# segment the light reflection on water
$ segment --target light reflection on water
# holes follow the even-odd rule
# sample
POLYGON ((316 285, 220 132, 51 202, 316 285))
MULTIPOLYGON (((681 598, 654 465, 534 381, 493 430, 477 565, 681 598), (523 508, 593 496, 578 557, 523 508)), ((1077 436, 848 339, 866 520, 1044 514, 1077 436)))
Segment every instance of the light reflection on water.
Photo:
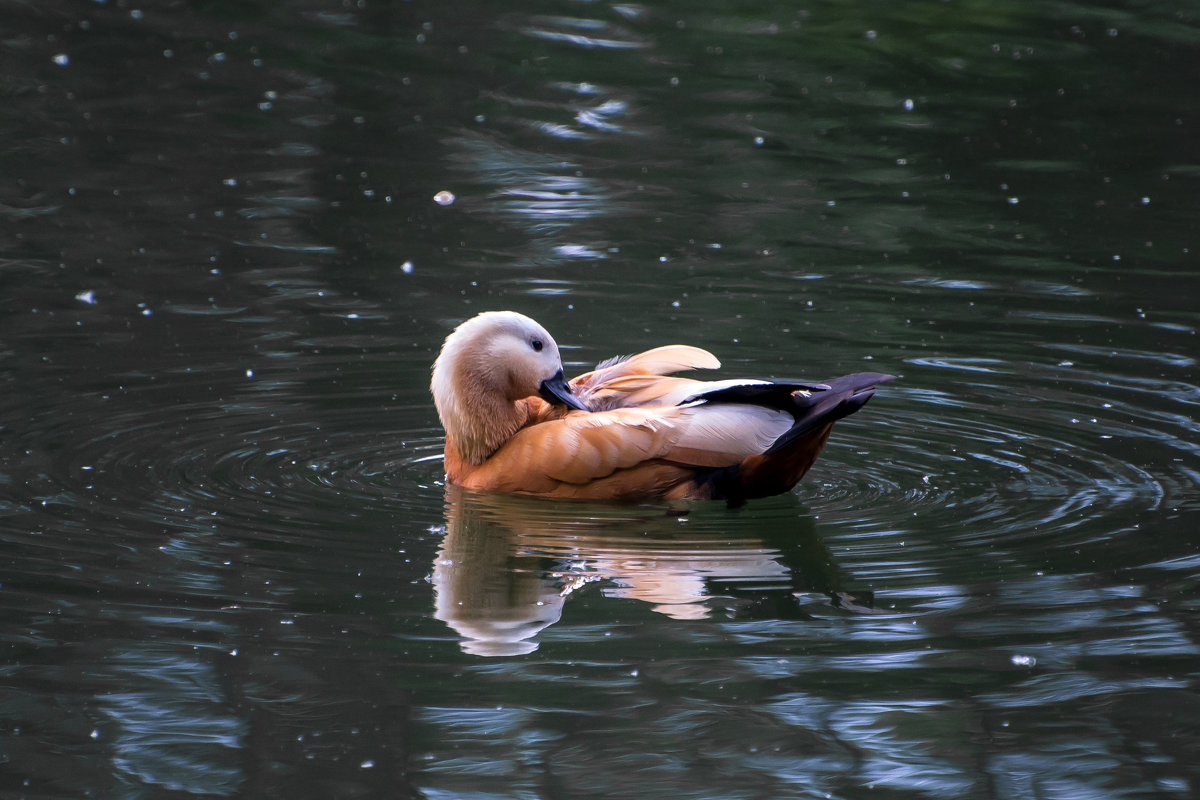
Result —
POLYGON ((4 796, 852 797, 881 792, 929 797, 1189 797, 1197 786, 1197 562, 1192 521, 1200 510, 1193 251, 1192 27, 1174 10, 1038 6, 993 10, 815 4, 805 9, 545 5, 538 14, 413 3, 330 9, 304 3, 132 11, 119 3, 12 9, 0 214, 11 230, 0 250, 0 554, 4 796), (513 306, 555 331, 572 367, 671 340, 709 347, 736 373, 817 379, 870 364, 902 376, 838 429, 816 469, 794 494, 731 511, 719 505, 612 507, 469 495, 441 485, 440 433, 426 392, 429 364, 445 332, 475 310, 513 306))

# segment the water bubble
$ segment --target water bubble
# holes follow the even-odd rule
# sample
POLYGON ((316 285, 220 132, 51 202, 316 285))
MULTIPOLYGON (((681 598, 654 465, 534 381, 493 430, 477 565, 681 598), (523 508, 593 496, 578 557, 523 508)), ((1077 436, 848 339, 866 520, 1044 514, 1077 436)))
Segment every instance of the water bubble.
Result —
POLYGON ((1011 661, 1015 666, 1030 667, 1035 666, 1037 662, 1036 658, 1033 656, 1021 654, 1015 654, 1011 656, 1011 661))
POLYGON ((910 111, 914 110, 915 105, 913 99, 905 99, 903 102, 903 107, 905 111, 910 111))
POLYGON ((70 62, 70 59, 68 55, 64 53, 61 53, 54 55, 52 59, 55 64, 62 67, 68 66, 70 62))
POLYGON ((411 274, 414 269, 413 261, 407 260, 401 264, 401 271, 406 274, 411 274))
POLYGON ((453 204, 457 198, 455 196, 451 191, 443 190, 436 193, 433 198, 435 203, 442 206, 447 206, 453 204))

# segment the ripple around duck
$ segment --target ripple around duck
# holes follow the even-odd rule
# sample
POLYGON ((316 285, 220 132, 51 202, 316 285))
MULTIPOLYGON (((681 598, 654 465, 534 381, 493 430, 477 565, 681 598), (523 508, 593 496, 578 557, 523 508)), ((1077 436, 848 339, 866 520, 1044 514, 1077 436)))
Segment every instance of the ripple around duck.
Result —
MULTIPOLYGON (((323 541, 344 535, 346 519, 368 511, 403 512, 408 517, 430 514, 429 525, 437 523, 438 503, 421 495, 439 492, 440 464, 432 470, 420 462, 421 456, 440 451, 440 437, 426 431, 381 433, 359 409, 328 411, 294 398, 300 387, 280 389, 287 400, 264 397, 233 403, 207 397, 208 390, 195 387, 195 401, 170 403, 169 413, 156 405, 158 387, 130 388, 122 394, 63 397, 45 405, 20 433, 28 444, 25 457, 13 466, 13 481, 24 483, 28 496, 21 505, 49 511, 61 529, 126 529, 129 542, 142 530, 148 536, 183 528, 209 530, 231 525, 252 539, 323 541)), ((376 423, 392 413, 385 403, 376 423)))
MULTIPOLYGON (((813 472, 797 491, 830 539, 854 545, 865 558, 890 550, 935 571, 949 559, 974 559, 985 553, 1064 551, 1137 527, 1144 512, 1196 502, 1196 477, 1177 456, 1195 452, 1187 436, 1188 417, 1177 409, 1196 395, 1196 387, 1176 381, 1155 386, 1075 368, 1029 377, 1022 391, 983 382, 1000 379, 1011 385, 1017 367, 1005 362, 987 363, 989 371, 964 373, 963 382, 939 392, 922 389, 920 370, 951 368, 935 361, 913 362, 913 374, 886 386, 862 414, 840 424, 813 472), (1130 441, 1139 445, 1136 461, 1131 456, 1130 441)), ((30 450, 23 467, 31 501, 56 510, 61 519, 144 523, 147 529, 232 524, 260 539, 335 541, 353 515, 373 510, 425 519, 429 528, 441 525, 441 431, 429 427, 389 430, 398 406, 423 404, 424 397, 366 399, 341 393, 334 407, 308 395, 304 383, 266 381, 215 390, 195 377, 175 376, 167 399, 153 383, 126 386, 120 393, 63 396, 48 402, 22 430, 23 442, 58 442, 57 447, 30 450)), ((689 528, 696 533, 729 529, 726 515, 691 514, 689 528)), ((756 503, 755 518, 796 514, 792 506, 756 503)))
POLYGON ((1194 481, 1177 456, 1192 449, 1175 414, 1162 411, 1172 401, 1169 393, 1143 386, 1135 398, 1121 397, 1113 387, 1114 376, 1077 374, 1067 378, 1035 375, 1019 394, 1010 387, 965 383, 952 395, 890 385, 863 415, 839 426, 801 493, 821 519, 834 520, 860 542, 883 536, 891 547, 900 539, 906 546, 940 551, 939 560, 955 557, 945 552, 946 544, 967 546, 959 557, 975 558, 982 552, 1068 550, 1137 528, 1144 514, 1195 495, 1194 481))

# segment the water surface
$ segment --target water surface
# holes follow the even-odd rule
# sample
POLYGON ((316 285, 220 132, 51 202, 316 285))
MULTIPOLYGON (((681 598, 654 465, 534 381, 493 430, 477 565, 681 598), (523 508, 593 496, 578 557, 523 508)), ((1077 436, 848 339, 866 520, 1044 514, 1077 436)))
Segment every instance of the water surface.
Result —
POLYGON ((1200 781, 1198 447, 1196 211, 1198 18, 1169 4, 814 4, 809 7, 541 2, 517 9, 475 3, 109 3, 4 3, 0 168, 0 598, 4 599, 0 793, 7 797, 844 798, 1190 798, 1200 781), (619 506, 480 496, 444 486, 427 371, 445 334, 464 317, 498 307, 530 313, 556 334, 570 372, 612 355, 677 341, 712 349, 733 375, 817 379, 868 368, 898 374, 859 415, 839 424, 819 464, 793 493, 732 510, 718 504, 619 506))

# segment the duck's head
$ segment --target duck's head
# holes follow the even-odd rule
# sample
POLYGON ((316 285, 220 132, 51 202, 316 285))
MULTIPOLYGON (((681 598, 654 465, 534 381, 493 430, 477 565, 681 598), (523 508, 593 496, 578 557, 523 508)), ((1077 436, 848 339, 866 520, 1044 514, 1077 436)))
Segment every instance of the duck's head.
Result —
POLYGON ((497 401, 508 405, 537 393, 549 402, 582 410, 588 410, 572 392, 564 377, 558 346, 548 332, 532 318, 510 311, 483 312, 462 323, 447 337, 433 367, 431 389, 439 415, 448 434, 462 444, 498 420, 474 419, 480 414, 498 414, 497 401))

